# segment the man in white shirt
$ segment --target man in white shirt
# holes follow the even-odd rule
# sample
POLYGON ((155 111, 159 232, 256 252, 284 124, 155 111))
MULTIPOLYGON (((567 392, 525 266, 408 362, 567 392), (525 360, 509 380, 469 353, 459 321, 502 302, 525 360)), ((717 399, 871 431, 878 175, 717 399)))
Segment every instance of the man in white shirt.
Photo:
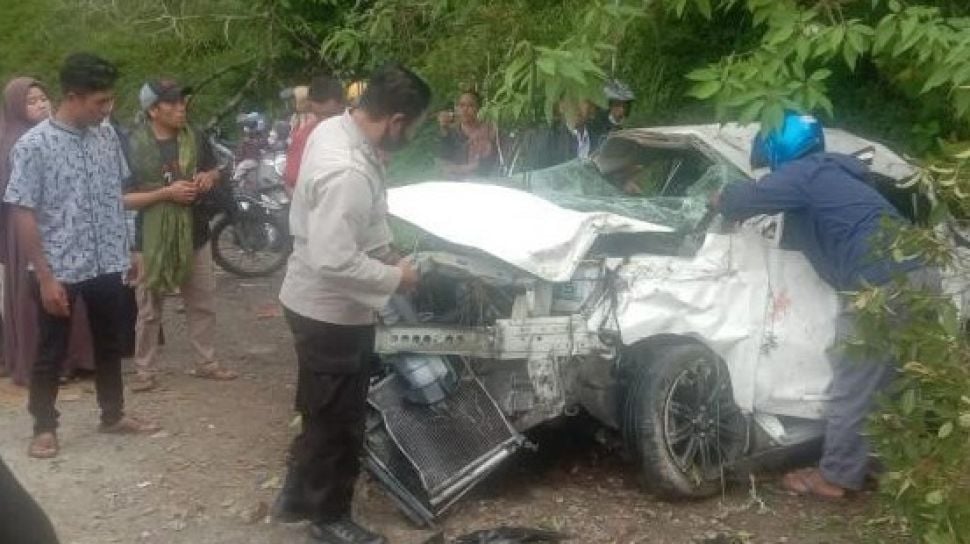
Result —
POLYGON ((373 354, 375 316, 395 292, 413 290, 420 278, 408 262, 397 259, 390 248, 391 234, 386 220, 387 206, 383 157, 406 146, 420 125, 431 100, 429 85, 408 69, 391 63, 378 70, 371 78, 358 107, 321 122, 309 137, 292 202, 290 221, 295 246, 279 296, 294 338, 299 367, 296 406, 302 417, 302 431, 292 443, 286 481, 272 512, 280 522, 310 520, 311 543, 381 544, 386 540, 356 524, 349 515, 363 442, 367 392, 373 354))

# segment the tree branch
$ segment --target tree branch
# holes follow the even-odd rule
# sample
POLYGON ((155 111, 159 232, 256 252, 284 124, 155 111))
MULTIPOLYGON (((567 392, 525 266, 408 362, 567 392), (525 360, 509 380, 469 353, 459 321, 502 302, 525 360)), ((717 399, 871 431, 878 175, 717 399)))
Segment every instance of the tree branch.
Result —
POLYGON ((230 64, 219 69, 213 72, 197 83, 193 84, 193 90, 197 93, 203 88, 218 78, 231 71, 236 70, 244 66, 253 63, 252 59, 246 59, 233 64, 230 64))
POLYGON ((224 117, 237 108, 244 98, 246 94, 256 83, 264 71, 264 67, 260 64, 252 73, 249 78, 239 89, 234 96, 227 101, 225 105, 214 114, 205 125, 205 130, 210 130, 216 126, 221 120, 224 117))

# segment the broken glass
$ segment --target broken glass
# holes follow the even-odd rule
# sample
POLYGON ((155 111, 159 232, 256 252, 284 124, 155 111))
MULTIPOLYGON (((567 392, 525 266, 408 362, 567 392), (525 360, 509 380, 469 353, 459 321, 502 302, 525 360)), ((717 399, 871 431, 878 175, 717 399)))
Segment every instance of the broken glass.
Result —
MULTIPOLYGON (((734 167, 724 163, 714 163, 706 167, 697 179, 691 178, 685 184, 684 196, 664 196, 663 186, 650 185, 650 180, 642 181, 634 179, 643 192, 640 196, 627 194, 599 172, 595 164, 590 161, 575 160, 549 168, 489 182, 530 192, 565 208, 583 212, 606 212, 667 226, 681 232, 693 230, 705 214, 710 193, 720 189, 730 182, 745 179, 744 175, 734 167)), ((639 170, 640 178, 649 177, 645 171, 650 167, 639 170)))

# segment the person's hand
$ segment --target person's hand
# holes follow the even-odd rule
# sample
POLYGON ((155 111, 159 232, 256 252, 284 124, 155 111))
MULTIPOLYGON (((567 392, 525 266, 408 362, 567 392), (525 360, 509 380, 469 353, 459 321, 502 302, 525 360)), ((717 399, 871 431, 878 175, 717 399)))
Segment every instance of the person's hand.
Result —
POLYGON ((398 292, 407 293, 414 291, 417 287, 420 281, 420 276, 418 271, 411 264, 408 259, 402 259, 395 265, 401 272, 401 280, 398 288, 398 292))
POLYGON ((714 191, 709 196, 708 203, 708 207, 713 210, 718 210, 720 207, 721 195, 721 191, 714 191))
POLYGON ((643 193, 642 189, 636 182, 632 181, 628 181, 623 185, 622 191, 627 195, 642 195, 643 193))
POLYGON ((136 285, 140 280, 143 265, 142 264, 141 255, 133 251, 130 255, 130 265, 125 278, 125 283, 130 286, 136 285))
POLYGON ((450 127, 453 123, 455 117, 454 112, 446 110, 439 113, 437 117, 439 126, 443 131, 450 127))
POLYGON ((386 264, 391 265, 396 265, 401 262, 404 257, 401 251, 396 248, 392 246, 388 246, 381 255, 379 260, 386 264))
POLYGON ((186 205, 190 204, 195 201, 198 191, 197 185, 193 182, 181 180, 175 182, 167 187, 168 196, 169 200, 179 204, 186 205))
POLYGON ((207 193, 213 188, 218 178, 218 174, 214 172, 210 171, 208 172, 200 172, 196 173, 193 180, 197 187, 199 193, 207 193))
POLYGON ((70 305, 67 292, 63 285, 53 277, 50 277, 40 281, 40 291, 43 310, 52 316, 66 318, 70 317, 70 305))

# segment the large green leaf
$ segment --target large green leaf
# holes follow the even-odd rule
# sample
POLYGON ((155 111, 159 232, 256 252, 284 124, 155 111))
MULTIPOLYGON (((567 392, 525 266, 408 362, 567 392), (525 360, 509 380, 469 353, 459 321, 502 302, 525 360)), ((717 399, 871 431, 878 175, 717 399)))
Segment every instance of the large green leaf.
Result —
POLYGON ((722 87, 720 81, 702 81, 692 87, 689 92, 690 95, 701 100, 704 100, 710 98, 716 94, 722 87))

